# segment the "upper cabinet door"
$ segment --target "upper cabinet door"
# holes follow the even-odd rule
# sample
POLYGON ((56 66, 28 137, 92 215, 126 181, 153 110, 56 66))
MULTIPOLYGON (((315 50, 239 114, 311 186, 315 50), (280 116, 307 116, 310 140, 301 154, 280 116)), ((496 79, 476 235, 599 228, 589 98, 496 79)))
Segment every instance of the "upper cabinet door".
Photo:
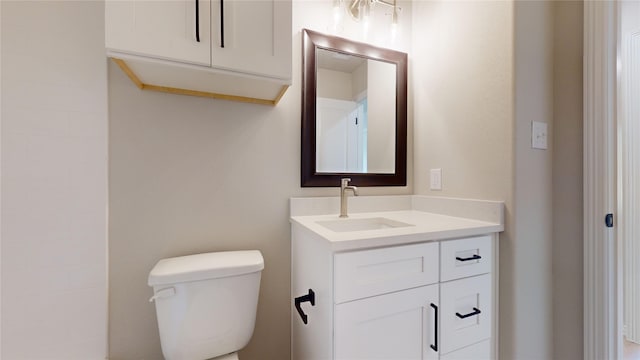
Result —
POLYGON ((212 0, 212 67, 283 79, 291 79, 292 14, 292 5, 291 0, 212 0))
POLYGON ((156 58, 209 66, 211 65, 211 0, 137 0, 133 1, 117 0, 107 0, 105 8, 106 37, 106 46, 109 50, 147 56, 156 58))

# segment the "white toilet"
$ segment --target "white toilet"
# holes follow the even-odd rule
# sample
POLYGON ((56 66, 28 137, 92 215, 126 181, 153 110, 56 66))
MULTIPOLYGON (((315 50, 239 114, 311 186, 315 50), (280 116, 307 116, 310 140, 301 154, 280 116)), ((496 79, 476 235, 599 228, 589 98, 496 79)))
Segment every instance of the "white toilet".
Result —
POLYGON ((150 300, 155 302, 162 351, 166 360, 202 360, 214 358, 216 360, 238 360, 236 352, 247 345, 253 333, 255 322, 261 273, 264 267, 264 259, 258 250, 208 253, 164 259, 159 261, 149 274, 148 284, 153 287, 154 295, 150 300))

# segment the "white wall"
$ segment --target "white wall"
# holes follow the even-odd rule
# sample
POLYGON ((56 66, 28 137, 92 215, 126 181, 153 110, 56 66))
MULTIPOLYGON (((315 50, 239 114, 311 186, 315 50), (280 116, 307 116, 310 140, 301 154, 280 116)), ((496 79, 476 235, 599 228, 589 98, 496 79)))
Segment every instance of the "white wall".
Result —
MULTIPOLYGON (((147 276, 154 264, 161 258, 208 251, 247 249, 260 249, 265 258, 255 332, 250 344, 239 354, 242 360, 288 359, 290 354, 290 314, 292 307, 290 288, 290 233, 288 199, 293 196, 338 195, 338 183, 335 188, 300 189, 301 27, 324 32, 332 31, 332 9, 329 1, 293 1, 293 84, 276 107, 272 107, 143 91, 138 90, 115 65, 109 65, 110 176, 110 356, 112 360, 159 359, 161 352, 153 304, 147 302, 152 292, 147 285, 147 276)), ((409 147, 409 187, 361 188, 361 194, 412 194, 411 151, 409 147)), ((406 5, 402 15, 400 32, 410 37, 397 42, 395 46, 408 51, 410 46, 411 7, 406 5)), ((346 21, 339 33, 344 36, 351 35, 360 41, 360 26, 346 21)), ((381 41, 383 46, 387 28, 381 27, 381 41)))
MULTIPOLYGON (((2 220, 1 222, 2 214, 2 158, 1 154, 2 144, 2 87, 1 83, 0 83, 0 261, 2 256, 2 220)), ((2 39, 2 6, 0 2, 0 82, 2 78, 2 45, 1 47, 2 39)), ((0 262, 0 317, 1 316, 2 302, 2 267, 0 262)), ((0 359, 2 356, 2 327, 0 322, 0 359)))
POLYGON ((640 277, 638 273, 640 262, 640 228, 637 221, 638 215, 637 205, 640 201, 640 194, 637 190, 639 182, 636 180, 640 174, 636 165, 640 154, 640 148, 638 144, 638 135, 640 128, 640 107, 637 100, 640 95, 640 59, 638 50, 640 43, 640 1, 620 1, 619 33, 618 112, 617 126, 619 130, 618 143, 618 200, 619 215, 616 220, 618 227, 617 238, 622 242, 624 255, 621 260, 623 265, 623 321, 625 330, 624 337, 627 341, 640 343, 640 277))
POLYGON ((1 357, 6 360, 21 359, 104 359, 106 355, 106 286, 107 134, 106 67, 104 53, 103 3, 99 1, 71 2, 49 1, 3 1, 1 5, 2 88, 1 159, 2 187, 1 251, 2 297, 1 319, 2 335, 1 357))

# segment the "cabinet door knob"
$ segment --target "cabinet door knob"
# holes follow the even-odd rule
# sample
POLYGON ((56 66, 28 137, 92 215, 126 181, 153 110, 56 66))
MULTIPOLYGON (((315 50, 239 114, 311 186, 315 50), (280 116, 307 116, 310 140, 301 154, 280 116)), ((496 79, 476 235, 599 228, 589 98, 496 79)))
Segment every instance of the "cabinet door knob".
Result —
POLYGON ((478 308, 474 307, 473 308, 474 311, 470 313, 464 315, 457 312, 456 311, 456 316, 462 319, 472 316, 480 314, 481 312, 478 308))

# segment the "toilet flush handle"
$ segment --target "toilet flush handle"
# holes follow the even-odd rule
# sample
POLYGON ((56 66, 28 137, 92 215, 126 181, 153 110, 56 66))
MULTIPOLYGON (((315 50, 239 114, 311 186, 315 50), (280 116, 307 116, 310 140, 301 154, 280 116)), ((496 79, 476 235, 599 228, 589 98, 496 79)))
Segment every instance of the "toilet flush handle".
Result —
POLYGON ((166 298, 176 295, 176 291, 174 287, 171 287, 167 288, 161 289, 155 292, 153 296, 149 299, 149 302, 152 302, 157 299, 166 298))

